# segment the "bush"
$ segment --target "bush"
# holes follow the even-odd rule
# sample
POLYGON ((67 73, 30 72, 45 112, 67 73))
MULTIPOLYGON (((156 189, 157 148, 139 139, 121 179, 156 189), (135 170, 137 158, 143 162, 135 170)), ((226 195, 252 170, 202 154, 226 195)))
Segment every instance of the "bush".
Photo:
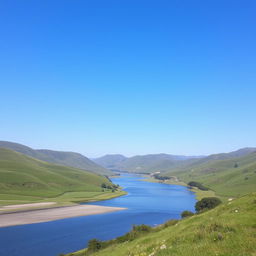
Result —
POLYGON ((164 180, 168 180, 171 178, 167 176, 162 176, 158 174, 155 174, 154 177, 156 179, 164 181, 164 180))
POLYGON ((103 188, 107 188, 107 185, 104 183, 102 183, 101 186, 103 188))
POLYGON ((100 250, 102 247, 102 242, 99 240, 95 239, 91 239, 88 243, 88 251, 93 252, 100 250))
POLYGON ((191 181, 187 184, 192 187, 196 187, 201 190, 205 191, 209 190, 209 189, 200 183, 195 181, 191 181))
POLYGON ((193 212, 185 210, 185 211, 182 212, 181 215, 182 218, 193 216, 195 214, 193 212))
POLYGON ((132 231, 135 232, 147 232, 151 231, 152 227, 144 224, 140 224, 142 225, 133 225, 133 227, 132 231))
POLYGON ((196 203, 195 208, 197 212, 201 212, 201 211, 210 209, 214 208, 220 204, 221 204, 221 200, 219 198, 213 197, 207 197, 209 198, 204 198, 196 203))

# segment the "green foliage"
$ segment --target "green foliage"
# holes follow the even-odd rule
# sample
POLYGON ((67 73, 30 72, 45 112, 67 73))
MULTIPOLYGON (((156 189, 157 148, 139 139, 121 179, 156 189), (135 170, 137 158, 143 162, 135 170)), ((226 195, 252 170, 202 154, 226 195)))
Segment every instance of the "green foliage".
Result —
POLYGON ((88 252, 95 252, 101 249, 102 247, 102 242, 99 240, 95 239, 91 239, 88 243, 88 252))
POLYGON ((194 215, 194 213, 190 211, 185 210, 185 212, 184 210, 181 214, 181 217, 184 218, 189 217, 194 215))
POLYGON ((215 197, 207 197, 209 198, 204 198, 197 202, 195 206, 196 211, 199 212, 206 210, 208 210, 214 208, 220 204, 221 204, 221 200, 219 198, 215 197))
POLYGON ((169 180, 170 178, 171 177, 161 175, 159 174, 155 174, 154 177, 156 179, 164 181, 165 180, 169 180))
POLYGON ((205 191, 209 190, 209 189, 200 183, 195 181, 191 181, 187 184, 192 187, 196 187, 201 190, 205 191))
POLYGON ((147 232, 151 231, 152 227, 149 226, 144 224, 140 224, 142 225, 133 225, 132 232, 147 232))
POLYGON ((107 188, 107 185, 104 183, 102 183, 101 186, 103 188, 107 188))

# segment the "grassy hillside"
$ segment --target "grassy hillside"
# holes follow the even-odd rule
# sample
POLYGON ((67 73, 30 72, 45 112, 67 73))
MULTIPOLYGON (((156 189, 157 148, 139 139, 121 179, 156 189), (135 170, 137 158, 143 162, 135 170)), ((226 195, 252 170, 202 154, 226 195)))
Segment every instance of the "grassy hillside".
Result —
POLYGON ((67 152, 48 150, 35 150, 26 146, 16 143, 5 141, 0 141, 0 148, 5 148, 10 149, 14 151, 19 152, 28 156, 41 160, 52 163, 68 166, 77 168, 104 175, 113 175, 113 172, 97 164, 86 157, 78 153, 72 152, 67 152))
POLYGON ((95 253, 85 254, 85 249, 68 255, 79 256, 85 255, 102 256, 165 256, 169 255, 182 256, 256 256, 256 235, 255 237, 256 227, 255 225, 256 221, 256 193, 253 193, 227 203, 223 204, 216 208, 207 212, 199 214, 189 218, 184 219, 178 222, 170 222, 168 227, 157 228, 148 232, 142 232, 139 238, 132 241, 128 241, 120 243, 116 242, 112 245, 95 253))
POLYGON ((222 160, 223 158, 217 158, 210 157, 206 162, 206 159, 200 160, 196 162, 181 168, 172 169, 171 171, 163 174, 169 176, 176 176, 181 180, 187 183, 190 181, 196 181, 201 183, 205 186, 216 192, 216 194, 222 197, 237 197, 245 194, 251 192, 255 191, 256 185, 256 153, 252 153, 241 157, 233 157, 226 159, 222 160))
POLYGON ((108 179, 100 175, 74 168, 53 164, 32 158, 20 153, 6 149, 0 148, 0 204, 22 203, 26 202, 47 200, 62 201, 76 201, 89 200, 93 198, 102 197, 106 196, 107 194, 114 195, 110 189, 107 189, 103 192, 101 187, 102 183, 111 186, 113 185, 108 179))

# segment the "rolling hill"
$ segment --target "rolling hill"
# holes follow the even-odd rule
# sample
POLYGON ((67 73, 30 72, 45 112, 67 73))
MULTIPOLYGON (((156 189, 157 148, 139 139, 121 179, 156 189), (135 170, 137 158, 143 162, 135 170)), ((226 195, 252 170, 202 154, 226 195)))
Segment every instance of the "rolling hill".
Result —
POLYGON ((192 162, 202 157, 188 156, 183 156, 164 154, 150 154, 146 155, 140 155, 132 157, 127 158, 121 155, 107 155, 100 158, 92 159, 97 163, 109 168, 122 171, 138 173, 149 173, 159 171, 163 172, 175 166, 179 166, 182 163, 186 161, 192 162))
POLYGON ((137 235, 138 238, 131 239, 127 241, 118 240, 114 240, 104 249, 100 249, 95 252, 88 252, 84 249, 77 252, 68 254, 67 256, 80 256, 84 255, 103 256, 159 256, 171 255, 180 256, 236 256, 251 256, 255 255, 256 251, 255 222, 256 224, 256 193, 252 193, 221 205, 212 210, 178 221, 171 221, 161 227, 157 227, 149 231, 144 231, 137 235))
POLYGON ((8 149, 0 148, 0 204, 8 203, 13 200, 19 201, 20 200, 29 201, 53 198, 59 196, 66 194, 64 193, 79 192, 83 193, 83 196, 87 195, 92 195, 103 194, 101 185, 104 183, 110 186, 114 186, 106 177, 82 170, 71 167, 63 166, 42 161, 8 149))
POLYGON ((227 197, 240 196, 245 194, 251 192, 255 191, 256 185, 256 154, 255 149, 243 149, 227 154, 222 154, 210 156, 206 158, 197 161, 178 168, 173 168, 167 172, 166 172, 161 175, 166 176, 176 176, 181 180, 187 183, 190 181, 196 181, 201 183, 205 186, 216 192, 216 194, 222 197, 227 197))
POLYGON ((77 168, 99 174, 104 175, 113 175, 113 172, 97 164, 86 157, 78 153, 72 152, 67 152, 48 150, 43 149, 37 150, 31 148, 23 145, 21 144, 5 141, 0 141, 0 148, 6 148, 26 155, 37 159, 52 163, 68 166, 77 168))
POLYGON ((113 169, 117 169, 116 167, 120 165, 121 163, 127 159, 128 158, 120 154, 110 154, 97 158, 91 159, 91 160, 100 165, 106 168, 113 169))

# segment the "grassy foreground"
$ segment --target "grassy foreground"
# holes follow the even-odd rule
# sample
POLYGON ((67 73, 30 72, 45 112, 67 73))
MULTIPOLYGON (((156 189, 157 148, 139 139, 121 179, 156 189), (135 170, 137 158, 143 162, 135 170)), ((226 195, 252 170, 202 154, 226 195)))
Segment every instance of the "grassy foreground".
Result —
POLYGON ((185 256, 256 256, 256 193, 252 193, 221 205, 214 209, 182 220, 171 226, 164 228, 159 231, 151 231, 142 235, 138 238, 132 241, 128 241, 114 244, 106 248, 90 254, 86 253, 86 249, 73 253, 67 255, 70 256, 82 256, 86 255, 101 256, 167 256, 165 255, 185 256))
POLYGON ((124 194, 121 190, 116 188, 112 182, 103 176, 75 168, 58 165, 46 162, 32 158, 17 152, 6 149, 0 148, 0 205, 21 204, 30 203, 45 202, 49 201, 58 203, 54 206, 67 205, 78 202, 86 202, 109 199, 124 194), (104 188, 102 188, 102 184, 106 184, 104 188))

